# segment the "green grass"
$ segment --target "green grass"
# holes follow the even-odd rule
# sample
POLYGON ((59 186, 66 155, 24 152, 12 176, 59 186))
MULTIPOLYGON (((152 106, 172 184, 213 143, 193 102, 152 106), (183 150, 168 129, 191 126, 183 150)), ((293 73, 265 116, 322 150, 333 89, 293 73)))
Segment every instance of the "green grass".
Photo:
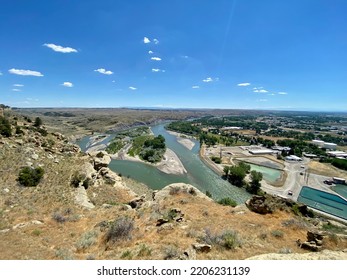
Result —
POLYGON ((139 136, 133 139, 132 147, 130 148, 128 153, 130 156, 134 156, 139 154, 141 151, 145 141, 148 140, 152 139, 155 137, 148 135, 141 135, 143 136, 139 136))

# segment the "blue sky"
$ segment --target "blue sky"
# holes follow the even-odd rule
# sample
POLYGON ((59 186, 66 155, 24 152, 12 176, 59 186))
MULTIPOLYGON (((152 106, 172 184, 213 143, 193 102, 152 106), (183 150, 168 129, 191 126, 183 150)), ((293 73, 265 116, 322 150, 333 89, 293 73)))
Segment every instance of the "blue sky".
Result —
POLYGON ((224 108, 347 111, 347 0, 292 0, 288 1, 268 0, 174 0, 170 1, 146 0, 121 1, 115 0, 51 1, 5 0, 0 2, 0 102, 15 107, 164 107, 187 108, 224 108))

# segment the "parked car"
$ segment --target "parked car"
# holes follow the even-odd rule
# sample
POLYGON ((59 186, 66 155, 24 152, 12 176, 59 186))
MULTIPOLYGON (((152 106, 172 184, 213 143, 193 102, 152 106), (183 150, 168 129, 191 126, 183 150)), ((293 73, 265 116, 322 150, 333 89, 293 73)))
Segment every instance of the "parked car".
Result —
POLYGON ((292 191, 288 191, 288 195, 293 195, 293 192, 292 191))

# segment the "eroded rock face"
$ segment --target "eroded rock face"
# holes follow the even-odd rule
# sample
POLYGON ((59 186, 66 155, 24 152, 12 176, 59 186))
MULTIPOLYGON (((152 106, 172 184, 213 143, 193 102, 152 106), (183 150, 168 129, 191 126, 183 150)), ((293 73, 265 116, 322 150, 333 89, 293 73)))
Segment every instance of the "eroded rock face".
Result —
POLYGON ((318 252, 322 250, 323 240, 325 236, 325 234, 321 232, 315 231, 308 231, 307 234, 307 241, 303 242, 300 241, 302 240, 298 240, 297 243, 300 248, 306 249, 314 252, 318 252))
POLYGON ((111 162, 111 158, 108 154, 108 153, 104 151, 100 151, 98 152, 90 152, 89 154, 92 158, 93 159, 93 163, 95 170, 99 171, 100 169, 104 167, 108 167, 109 163, 111 162))
POLYGON ((269 214, 273 212, 271 208, 266 202, 266 197, 264 196, 254 196, 246 202, 246 206, 252 211, 261 214, 269 214))

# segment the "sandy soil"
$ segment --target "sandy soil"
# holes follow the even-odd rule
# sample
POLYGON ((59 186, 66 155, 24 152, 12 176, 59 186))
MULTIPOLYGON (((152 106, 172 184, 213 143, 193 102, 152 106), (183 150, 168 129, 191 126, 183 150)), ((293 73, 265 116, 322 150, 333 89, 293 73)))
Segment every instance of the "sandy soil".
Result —
POLYGON ((156 164, 156 167, 163 172, 169 174, 182 174, 187 173, 187 172, 182 163, 178 157, 172 150, 167 148, 163 159, 160 163, 156 164))
POLYGON ((181 137, 183 134, 171 131, 167 131, 168 133, 177 137, 177 142, 178 142, 182 145, 186 147, 187 149, 192 150, 192 149, 195 145, 195 144, 190 138, 189 140, 189 136, 181 137))

